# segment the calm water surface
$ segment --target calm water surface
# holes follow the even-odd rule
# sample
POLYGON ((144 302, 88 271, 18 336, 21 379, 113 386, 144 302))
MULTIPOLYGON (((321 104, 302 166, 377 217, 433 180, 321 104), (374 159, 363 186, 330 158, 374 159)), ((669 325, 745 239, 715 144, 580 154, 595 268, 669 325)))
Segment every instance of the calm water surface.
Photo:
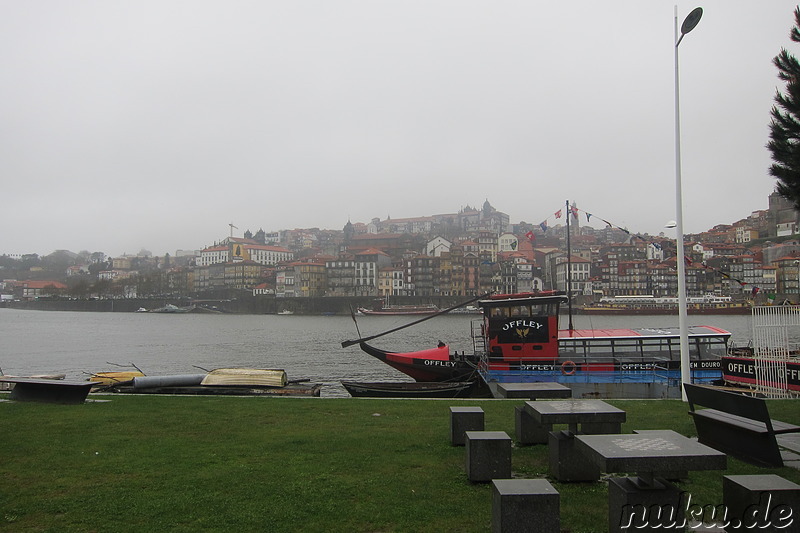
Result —
MULTIPOLYGON (((341 380, 373 381, 410 380, 407 376, 365 354, 356 346, 341 348, 341 341, 357 338, 356 325, 348 316, 325 316, 229 315, 65 312, 0 309, 0 368, 7 374, 65 373, 71 379, 85 379, 89 373, 121 369, 112 365, 133 363, 148 375, 196 373, 198 368, 248 367, 285 369, 289 379, 307 379, 323 384, 322 396, 348 396, 340 384, 341 380)), ((449 343, 452 349, 472 351, 469 326, 476 315, 449 315, 438 317, 373 341, 374 346, 401 351, 419 350, 435 346, 439 340, 449 343)), ((677 326, 677 316, 628 317, 574 316, 575 328, 654 327, 677 326)), ((719 326, 732 332, 735 344, 747 344, 751 337, 751 320, 749 316, 689 316, 689 324, 719 326)), ((358 326, 362 336, 377 334, 412 321, 402 317, 359 317, 358 326)), ((561 318, 561 328, 567 327, 566 316, 561 318)))

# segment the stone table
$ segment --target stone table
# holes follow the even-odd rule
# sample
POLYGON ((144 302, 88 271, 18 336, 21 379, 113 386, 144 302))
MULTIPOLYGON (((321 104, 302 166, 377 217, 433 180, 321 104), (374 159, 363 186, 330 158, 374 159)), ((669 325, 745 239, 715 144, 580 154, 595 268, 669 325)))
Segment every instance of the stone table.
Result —
MULTIPOLYGON (((534 428, 525 433, 535 433, 538 437, 546 433, 549 446, 549 458, 550 474, 559 481, 593 481, 600 478, 600 468, 584 454, 576 450, 574 436, 580 432, 586 434, 620 434, 621 425, 626 419, 626 412, 600 400, 584 400, 574 399, 559 401, 530 401, 525 403, 524 408, 534 428), (551 432, 554 424, 568 424, 568 431, 551 432)), ((525 418, 520 416, 519 421, 525 424, 525 418)))
POLYGON ((576 448, 597 464, 601 471, 609 473, 620 472, 637 472, 637 477, 609 478, 609 532, 658 530, 685 531, 684 510, 681 506, 681 490, 659 476, 661 472, 677 471, 722 470, 727 467, 727 458, 725 454, 670 430, 664 430, 636 434, 614 435, 576 435, 576 448), (661 509, 660 517, 652 509, 661 509))

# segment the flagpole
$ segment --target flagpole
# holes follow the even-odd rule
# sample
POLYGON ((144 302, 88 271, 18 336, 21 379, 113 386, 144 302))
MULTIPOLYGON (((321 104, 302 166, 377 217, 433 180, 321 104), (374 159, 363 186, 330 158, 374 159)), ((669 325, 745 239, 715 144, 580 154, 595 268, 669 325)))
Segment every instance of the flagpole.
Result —
POLYGON ((570 223, 569 223, 571 212, 569 206, 569 200, 566 200, 566 228, 567 234, 566 238, 567 256, 567 279, 566 279, 568 303, 568 320, 569 318, 568 328, 570 332, 574 330, 573 321, 572 296, 572 289, 571 256, 571 252, 570 223))

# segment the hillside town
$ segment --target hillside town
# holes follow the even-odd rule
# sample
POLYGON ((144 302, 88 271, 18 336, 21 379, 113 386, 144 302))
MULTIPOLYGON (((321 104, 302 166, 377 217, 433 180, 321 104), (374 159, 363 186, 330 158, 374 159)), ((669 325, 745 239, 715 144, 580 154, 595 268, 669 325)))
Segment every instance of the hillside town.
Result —
MULTIPOLYGON (((516 293, 555 289, 569 292, 585 304, 607 296, 640 295, 675 296, 677 289, 676 240, 665 233, 654 236, 632 232, 606 221, 602 230, 587 224, 592 216, 575 205, 553 214, 553 224, 510 223, 509 216, 486 202, 479 208, 465 207, 456 213, 409 218, 374 219, 367 223, 348 221, 341 230, 299 229, 267 232, 262 229, 237 236, 231 223, 230 234, 199 250, 178 250, 174 255, 154 256, 145 250, 138 254, 108 257, 102 252, 75 252, 60 250, 46 256, 6 253, 0 256, 0 292, 4 301, 52 298, 87 298, 220 297, 245 291, 255 297, 284 298, 430 296, 475 296, 489 292, 516 293)), ((800 294, 800 239, 798 235, 798 212, 776 192, 769 197, 769 207, 730 224, 720 224, 702 233, 684 236, 688 296, 716 295, 763 303, 779 298, 797 301, 800 294)))

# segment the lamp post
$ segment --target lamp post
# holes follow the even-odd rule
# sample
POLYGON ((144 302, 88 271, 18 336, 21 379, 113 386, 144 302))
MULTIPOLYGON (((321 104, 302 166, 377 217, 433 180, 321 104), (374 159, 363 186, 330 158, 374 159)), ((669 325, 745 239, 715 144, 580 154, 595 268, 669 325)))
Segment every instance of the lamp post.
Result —
POLYGON ((795 260, 794 263, 797 273, 797 282, 798 298, 798 302, 796 303, 800 304, 800 260, 795 260))
MULTIPOLYGON (((686 18, 680 28, 680 37, 678 25, 677 6, 675 6, 675 43, 674 54, 675 76, 675 146, 676 168, 676 215, 678 286, 680 345, 681 383, 691 383, 691 374, 687 322, 686 283, 686 272, 683 231, 682 198, 680 124, 678 49, 680 43, 685 35, 695 28, 702 16, 702 8, 695 8, 686 18)), ((687 401, 686 393, 681 386, 681 396, 683 401, 687 401)))

